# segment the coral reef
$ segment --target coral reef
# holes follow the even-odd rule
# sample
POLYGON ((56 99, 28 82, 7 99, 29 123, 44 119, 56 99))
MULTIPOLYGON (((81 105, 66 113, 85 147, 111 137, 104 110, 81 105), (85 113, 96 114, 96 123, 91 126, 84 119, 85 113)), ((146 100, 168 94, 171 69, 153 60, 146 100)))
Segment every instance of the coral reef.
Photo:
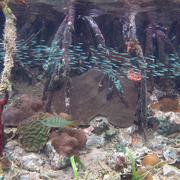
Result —
MULTIPOLYGON (((110 139, 112 141, 106 140, 103 146, 97 148, 93 147, 90 149, 84 149, 78 153, 77 153, 85 166, 85 170, 78 169, 80 179, 88 179, 86 180, 97 179, 110 180, 115 177, 123 179, 127 179, 132 176, 131 172, 132 168, 126 153, 127 149, 131 150, 135 155, 135 159, 137 163, 137 174, 143 177, 151 177, 161 179, 168 179, 177 178, 179 171, 178 169, 173 167, 175 162, 179 163, 178 150, 178 142, 179 136, 175 135, 168 137, 161 136, 155 132, 151 132, 148 137, 149 137, 148 142, 144 142, 142 137, 137 134, 137 140, 136 144, 131 144, 132 127, 120 129, 115 127, 108 123, 108 119, 103 120, 110 129, 114 129, 117 133, 110 139), (144 167, 144 163, 143 159, 149 159, 154 166, 148 166, 144 167), (153 155, 150 159, 148 155, 153 155), (157 155, 154 159, 154 154, 158 154, 157 155), (160 143, 153 143, 158 142, 160 143)), ((65 163, 66 158, 61 154, 71 154, 70 151, 74 153, 72 149, 68 147, 68 151, 64 153, 63 147, 60 155, 55 151, 52 145, 52 140, 57 137, 58 144, 64 140, 59 138, 62 133, 65 138, 74 145, 78 143, 77 139, 68 135, 69 129, 65 129, 58 133, 53 130, 52 139, 51 138, 42 152, 36 153, 29 153, 24 150, 17 141, 8 141, 5 147, 5 152, 7 157, 11 157, 12 166, 10 173, 4 173, 5 179, 12 179, 12 177, 16 177, 17 179, 24 178, 32 178, 32 174, 34 174, 34 179, 46 179, 50 178, 55 179, 59 179, 59 177, 63 177, 65 179, 73 179, 72 169, 67 167, 65 163), (61 169, 66 167, 66 169, 61 169)), ((95 122, 99 122, 98 126, 104 124, 96 119, 92 121, 92 129, 95 128, 95 122)), ((72 135, 73 134, 79 133, 80 129, 73 129, 72 135)), ((94 133, 91 131, 90 135, 86 134, 88 141, 94 133)), ((64 142, 65 146, 69 146, 69 144, 64 142)), ((103 134, 107 131, 105 127, 103 134)), ((75 136, 79 138, 79 135, 75 136)), ((95 137, 100 137, 100 135, 95 137)), ((84 131, 83 133, 88 131, 84 131)))
MULTIPOLYGON (((4 98, 0 99, 0 155, 2 155, 3 135, 3 120, 6 126, 4 132, 9 134, 5 142, 4 157, 0 158, 0 178, 9 179, 73 179, 73 171, 76 179, 98 180, 139 179, 149 180, 156 179, 178 179, 180 172, 175 166, 179 168, 179 143, 180 119, 179 100, 170 97, 179 97, 174 85, 175 81, 179 79, 179 30, 179 10, 175 0, 129 0, 125 1, 119 0, 114 1, 110 0, 33 0, 29 1, 23 0, 0 0, 0 24, 0 31, 3 26, 1 14, 5 16, 4 42, 0 44, 0 58, 4 56, 4 71, 0 61, 0 70, 2 69, 0 92, 6 93, 4 98), (11 89, 11 70, 15 63, 17 67, 13 72, 16 88, 31 95, 21 95, 17 98, 12 98, 12 102, 5 110, 1 119, 3 108, 8 99, 8 93, 11 89), (85 170, 81 170, 78 162, 73 162, 78 166, 70 168, 70 161, 76 155, 85 165, 85 170), (16 36, 15 18, 8 6, 8 1, 17 16, 18 39, 15 47, 15 40, 16 36), (158 96, 152 90, 162 84, 168 96, 157 92, 158 96), (37 76, 36 81, 32 81, 31 85, 20 78, 22 74, 32 80, 37 76), (78 128, 61 128, 77 123, 79 124, 78 128), (151 79, 153 84, 152 89, 148 91, 148 86, 151 79), (43 101, 35 97, 41 96, 43 90, 43 101), (156 101, 147 108, 149 101, 156 101), (144 133, 145 140, 140 134, 138 130, 144 133), (147 99, 150 93, 154 93, 151 98, 147 99), (52 114, 42 112, 42 110, 46 112, 52 111, 52 114), (4 51, 1 49, 4 43, 4 51), (7 126, 18 126, 14 128, 7 126), (10 162, 6 161, 6 156, 10 162)), ((3 37, 0 32, 0 41, 3 37)))

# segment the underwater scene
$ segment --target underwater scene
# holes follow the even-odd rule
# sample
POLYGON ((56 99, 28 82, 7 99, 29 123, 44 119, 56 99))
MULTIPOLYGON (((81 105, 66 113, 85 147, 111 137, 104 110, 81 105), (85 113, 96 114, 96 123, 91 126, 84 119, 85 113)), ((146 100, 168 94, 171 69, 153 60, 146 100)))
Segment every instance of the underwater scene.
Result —
POLYGON ((180 0, 0 0, 0 149, 0 180, 178 180, 180 175, 180 0))

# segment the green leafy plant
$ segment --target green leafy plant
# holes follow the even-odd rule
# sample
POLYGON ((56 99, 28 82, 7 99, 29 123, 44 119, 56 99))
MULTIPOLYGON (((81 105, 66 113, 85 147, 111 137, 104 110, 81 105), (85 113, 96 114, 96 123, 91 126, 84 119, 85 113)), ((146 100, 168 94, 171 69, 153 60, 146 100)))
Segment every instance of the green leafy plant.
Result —
POLYGON ((142 180, 142 178, 137 174, 136 165, 135 156, 134 158, 133 152, 128 149, 126 149, 127 155, 128 157, 131 162, 132 168, 132 180, 142 180))
POLYGON ((79 180, 78 168, 79 166, 79 168, 84 168, 84 166, 79 157, 75 156, 71 156, 70 159, 71 166, 73 170, 74 175, 76 179, 77 180, 79 180), (78 166, 77 168, 77 164, 78 166))

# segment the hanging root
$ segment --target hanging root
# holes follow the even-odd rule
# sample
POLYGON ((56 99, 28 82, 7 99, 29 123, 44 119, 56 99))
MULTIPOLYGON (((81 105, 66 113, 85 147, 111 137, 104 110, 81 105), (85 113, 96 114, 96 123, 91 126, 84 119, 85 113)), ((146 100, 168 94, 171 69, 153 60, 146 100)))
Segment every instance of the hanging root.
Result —
MULTIPOLYGON (((147 79, 146 79, 147 77, 145 68, 140 64, 138 64, 139 70, 140 68, 142 78, 140 83, 139 92, 139 97, 138 102, 137 113, 136 113, 138 117, 140 127, 139 128, 143 131, 144 135, 144 138, 147 139, 146 131, 147 125, 147 79)), ((136 27, 135 20, 136 12, 131 12, 128 17, 129 17, 128 22, 129 22, 129 26, 127 22, 126 26, 127 24, 128 26, 127 30, 128 28, 127 42, 127 46, 131 48, 126 50, 131 53, 130 51, 132 47, 133 47, 133 51, 135 52, 136 56, 140 58, 144 65, 146 64, 146 62, 143 53, 142 48, 136 36, 136 27)))
POLYGON ((8 91, 6 91, 5 94, 4 98, 0 99, 0 156, 3 156, 3 152, 4 142, 4 125, 2 119, 2 114, 4 106, 5 105, 7 104, 9 98, 8 91))
POLYGON ((11 72, 14 65, 13 58, 13 56, 16 50, 16 42, 15 44, 16 36, 16 30, 15 21, 16 19, 11 10, 7 5, 8 1, 2 1, 0 5, 3 11, 3 13, 6 19, 5 23, 4 32, 4 38, 3 43, 5 51, 4 64, 4 68, 1 76, 0 85, 0 92, 6 93, 4 98, 0 100, 0 156, 4 155, 3 154, 4 136, 4 125, 2 121, 2 114, 4 106, 8 101, 8 91, 10 91, 12 90, 11 79, 11 72))
MULTIPOLYGON (((100 91, 103 87, 102 88, 103 84, 106 79, 108 80, 108 87, 107 100, 111 99, 115 90, 119 91, 118 92, 118 94, 123 103, 127 106, 127 101, 126 101, 124 96, 122 94, 123 91, 118 78, 116 74, 113 73, 113 69, 111 65, 111 63, 108 65, 111 66, 112 71, 108 74, 105 73, 100 81, 98 85, 100 91), (124 103, 125 101, 126 103, 124 103)), ((109 50, 107 49, 106 45, 105 40, 101 31, 97 24, 92 17, 88 16, 85 16, 84 18, 91 28, 94 34, 97 41, 97 45, 100 50, 101 52, 102 50, 102 54, 104 53, 108 61, 110 62, 109 50)), ((102 67, 102 65, 100 61, 99 64, 99 68, 103 70, 105 68, 107 68, 107 67, 102 67)))
POLYGON ((10 9, 9 9, 7 5, 5 5, 3 9, 3 12, 6 18, 4 30, 4 39, 3 43, 5 51, 4 64, 4 68, 1 76, 0 87, 0 92, 11 91, 12 88, 11 83, 11 72, 14 65, 13 58, 14 54, 16 50, 16 42, 15 44, 16 36, 16 30, 15 21, 15 17, 12 13, 10 9))
POLYGON ((43 97, 43 99, 47 99, 45 107, 45 111, 50 111, 51 107, 52 100, 55 89, 54 88, 57 78, 59 79, 63 77, 65 80, 65 104, 66 110, 69 114, 70 112, 70 92, 71 88, 70 69, 71 71, 70 64, 70 58, 68 53, 68 49, 69 47, 72 43, 72 33, 74 29, 75 8, 75 0, 71 0, 69 5, 69 9, 67 14, 65 18, 61 24, 57 32, 56 33, 52 43, 52 53, 54 53, 59 50, 61 49, 63 52, 63 56, 59 59, 58 60, 59 62, 56 61, 54 67, 52 75, 51 73, 51 78, 47 80, 47 82, 44 88, 43 97))

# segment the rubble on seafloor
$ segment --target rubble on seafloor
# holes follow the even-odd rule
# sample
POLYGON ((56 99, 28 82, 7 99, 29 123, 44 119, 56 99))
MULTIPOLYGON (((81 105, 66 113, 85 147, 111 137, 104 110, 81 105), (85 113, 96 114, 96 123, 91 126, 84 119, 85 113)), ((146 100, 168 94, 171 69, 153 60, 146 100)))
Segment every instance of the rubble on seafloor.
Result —
MULTIPOLYGON (((62 131, 68 133, 69 142, 78 142, 78 137, 82 138, 80 142, 85 143, 82 150, 76 150, 77 153, 85 167, 85 169, 79 169, 78 171, 80 180, 125 180, 132 179, 157 180, 178 180, 180 173, 180 136, 179 132, 180 116, 179 112, 163 112, 158 109, 152 109, 150 120, 157 121, 157 128, 152 127, 148 129, 148 138, 146 142, 144 141, 143 136, 138 133, 138 128, 134 125, 127 128, 117 128, 110 124, 106 117, 98 116, 91 120, 89 128, 80 129, 74 128, 69 131, 62 131), (77 139, 70 138, 70 131, 77 133, 77 139), (175 131, 171 131, 171 127, 178 127, 175 131), (87 135, 85 139, 83 133, 87 135)), ((26 152, 18 142, 15 137, 8 139, 5 148, 5 156, 7 159, 1 159, 0 161, 1 177, 8 180, 31 180, 62 179, 66 180, 75 179, 68 157, 66 157, 59 149, 59 155, 56 151, 58 147, 54 147, 52 142, 53 136, 39 153, 30 152, 26 152)), ((11 130, 16 131, 16 128, 12 129, 7 129, 6 127, 5 132, 8 134, 11 130)), ((64 142, 62 144, 59 140, 60 146, 65 147, 63 144, 69 144, 64 142)), ((60 137, 63 135, 59 134, 56 138, 60 137)))

